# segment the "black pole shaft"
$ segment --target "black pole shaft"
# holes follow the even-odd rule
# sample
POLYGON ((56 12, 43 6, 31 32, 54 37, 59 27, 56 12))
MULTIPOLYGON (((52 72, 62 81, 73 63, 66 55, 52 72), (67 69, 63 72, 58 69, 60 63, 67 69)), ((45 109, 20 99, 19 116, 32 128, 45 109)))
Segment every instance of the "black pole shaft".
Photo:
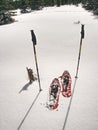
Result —
POLYGON ((77 78, 79 69, 80 60, 81 54, 82 44, 82 40, 84 37, 84 25, 82 25, 81 28, 81 33, 80 46, 79 50, 78 61, 77 65, 76 74, 75 78, 77 78))
POLYGON ((76 73, 76 77, 75 75, 76 79, 78 75, 79 66, 81 53, 82 44, 82 40, 81 38, 80 45, 78 58, 77 68, 76 73))

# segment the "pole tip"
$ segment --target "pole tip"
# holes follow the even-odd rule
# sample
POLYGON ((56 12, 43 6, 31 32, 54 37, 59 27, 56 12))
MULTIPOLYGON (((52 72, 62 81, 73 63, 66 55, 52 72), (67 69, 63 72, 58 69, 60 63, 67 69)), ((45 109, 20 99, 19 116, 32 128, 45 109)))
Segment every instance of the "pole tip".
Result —
POLYGON ((79 77, 75 76, 76 79, 79 77))
POLYGON ((42 90, 43 89, 38 90, 41 92, 42 90))

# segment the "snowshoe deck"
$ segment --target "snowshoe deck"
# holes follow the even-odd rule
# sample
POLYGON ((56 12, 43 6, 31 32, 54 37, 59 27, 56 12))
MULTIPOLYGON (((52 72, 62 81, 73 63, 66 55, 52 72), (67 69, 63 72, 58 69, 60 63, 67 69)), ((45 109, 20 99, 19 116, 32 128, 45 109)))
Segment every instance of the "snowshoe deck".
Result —
POLYGON ((49 92, 49 109, 53 110, 57 108, 59 104, 58 105, 60 92, 61 91, 61 87, 58 79, 56 78, 55 78, 50 85, 49 92))
POLYGON ((61 77, 61 81, 62 89, 62 95, 65 97, 70 97, 71 95, 71 84, 72 82, 70 74, 68 71, 64 71, 61 77))

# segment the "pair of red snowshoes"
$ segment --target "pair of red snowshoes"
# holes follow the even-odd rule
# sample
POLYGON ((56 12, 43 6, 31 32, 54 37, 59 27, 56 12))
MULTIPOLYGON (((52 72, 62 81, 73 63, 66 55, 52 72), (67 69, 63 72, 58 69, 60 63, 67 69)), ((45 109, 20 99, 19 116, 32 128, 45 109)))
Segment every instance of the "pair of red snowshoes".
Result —
POLYGON ((51 84, 50 83, 49 92, 49 109, 53 110, 57 108, 58 106, 60 93, 63 93, 61 94, 65 97, 70 97, 71 95, 71 84, 72 82, 70 74, 68 71, 64 71, 64 73, 62 74, 63 75, 58 78, 54 78, 51 84))

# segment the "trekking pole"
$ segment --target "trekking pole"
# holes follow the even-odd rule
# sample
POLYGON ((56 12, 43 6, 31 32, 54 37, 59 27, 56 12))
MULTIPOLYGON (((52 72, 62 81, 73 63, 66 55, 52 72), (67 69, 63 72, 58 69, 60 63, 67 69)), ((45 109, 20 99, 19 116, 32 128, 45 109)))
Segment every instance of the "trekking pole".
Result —
POLYGON ((76 74, 75 78, 79 78, 77 77, 78 75, 79 66, 81 54, 82 42, 83 38, 84 40, 84 25, 81 25, 81 33, 80 46, 79 51, 78 60, 77 67, 76 74))
POLYGON ((38 65, 37 61, 36 48, 35 49, 36 41, 36 37, 33 30, 31 30, 31 33, 33 45, 34 54, 36 66, 37 73, 39 85, 39 91, 42 91, 41 86, 39 73, 38 65))

